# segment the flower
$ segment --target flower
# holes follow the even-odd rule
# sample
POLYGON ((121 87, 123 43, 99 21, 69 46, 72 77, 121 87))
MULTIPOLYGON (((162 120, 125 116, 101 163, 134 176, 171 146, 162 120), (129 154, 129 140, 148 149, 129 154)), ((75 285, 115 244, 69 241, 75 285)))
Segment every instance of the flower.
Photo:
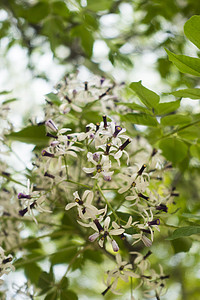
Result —
POLYGON ((123 180, 127 182, 127 184, 120 188, 118 191, 121 194, 129 190, 130 188, 131 190, 134 188, 139 192, 144 192, 149 184, 148 182, 149 176, 149 174, 144 172, 144 170, 146 167, 145 163, 144 165, 143 163, 142 167, 138 168, 138 170, 131 175, 127 175, 120 173, 119 175, 123 180))
POLYGON ((104 229, 99 222, 99 220, 97 219, 93 221, 96 226, 95 230, 98 231, 90 236, 89 235, 89 239, 92 243, 94 241, 100 236, 99 244, 101 248, 102 247, 103 247, 105 239, 107 238, 107 239, 111 244, 114 252, 116 252, 120 249, 119 248, 116 242, 113 238, 112 235, 121 235, 125 230, 119 226, 116 222, 112 222, 112 227, 115 229, 109 229, 110 219, 109 215, 105 220, 104 223, 104 229))
POLYGON ((100 175, 100 174, 104 177, 109 176, 113 176, 111 175, 115 172, 113 171, 109 171, 109 170, 111 167, 111 162, 106 155, 102 155, 101 159, 98 160, 100 161, 96 161, 94 158, 94 154, 93 154, 90 152, 88 152, 87 155, 88 161, 94 164, 96 166, 89 168, 83 167, 83 171, 86 173, 90 174, 94 172, 97 173, 91 178, 98 179, 100 175))
POLYGON ((112 291, 112 293, 120 295, 119 291, 116 290, 119 278, 126 282, 130 281, 129 280, 129 277, 139 278, 139 275, 135 273, 131 270, 132 268, 132 264, 131 264, 126 261, 122 261, 121 255, 118 253, 117 252, 116 257, 117 267, 112 270, 107 271, 107 276, 108 274, 106 285, 107 285, 107 289, 101 294, 104 295, 108 292, 108 290, 112 291))
POLYGON ((135 225, 140 229, 147 230, 149 230, 151 234, 151 239, 153 242, 153 237, 154 233, 153 232, 152 227, 156 228, 159 232, 160 230, 158 226, 159 224, 160 226, 160 221, 159 219, 155 219, 154 221, 153 217, 154 218, 151 208, 149 211, 150 211, 150 217, 148 213, 144 208, 143 211, 145 214, 145 216, 141 214, 140 214, 144 220, 144 224, 139 224, 135 225))
POLYGON ((102 210, 98 210, 96 207, 91 204, 94 195, 92 191, 88 190, 85 190, 81 199, 77 191, 73 193, 74 198, 75 202, 74 203, 70 203, 66 205, 65 210, 68 210, 75 206, 77 207, 79 216, 81 219, 96 218, 96 216, 102 213, 102 210))
POLYGON ((27 183, 27 192, 23 193, 18 193, 18 199, 23 200, 24 200, 24 205, 27 206, 23 209, 19 210, 19 215, 23 217, 28 211, 31 216, 36 223, 37 225, 37 221, 33 213, 33 208, 37 209, 40 212, 46 212, 51 213, 51 211, 47 209, 42 208, 41 205, 46 199, 45 195, 41 195, 38 191, 33 191, 33 185, 34 184, 30 185, 30 181, 28 178, 27 183))
POLYGON ((123 281, 127 282, 129 281, 129 277, 139 278, 139 275, 130 270, 132 269, 132 265, 126 261, 122 261, 121 255, 118 253, 117 252, 116 257, 117 267, 108 273, 110 276, 122 279, 123 281))
MULTIPOLYGON (((0 277, 5 274, 8 274, 10 271, 14 271, 15 269, 15 268, 12 264, 12 256, 10 255, 6 257, 4 253, 4 251, 2 247, 0 247, 0 277)), ((1 279, 0 283, 4 282, 1 279)))

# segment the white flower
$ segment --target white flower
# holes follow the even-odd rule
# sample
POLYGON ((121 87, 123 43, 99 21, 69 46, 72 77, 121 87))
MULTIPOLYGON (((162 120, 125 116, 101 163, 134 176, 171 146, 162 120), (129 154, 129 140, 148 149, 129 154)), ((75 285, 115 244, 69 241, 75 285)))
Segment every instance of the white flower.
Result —
POLYGON ((122 139, 128 139, 128 136, 122 134, 126 131, 126 129, 121 127, 122 126, 116 125, 117 124, 113 121, 112 121, 108 123, 108 127, 107 131, 104 132, 105 136, 112 141, 112 144, 118 147, 120 147, 122 143, 121 140, 122 139))
POLYGON ((38 191, 33 191, 33 185, 34 184, 30 185, 30 181, 28 178, 27 183, 27 192, 25 193, 19 193, 18 195, 18 199, 23 200, 24 200, 24 205, 26 206, 25 208, 20 210, 19 213, 20 216, 24 216, 27 212, 31 215, 36 224, 37 224, 37 221, 33 213, 33 208, 38 210, 40 212, 46 212, 51 213, 51 211, 47 209, 42 208, 41 205, 45 200, 46 199, 45 195, 41 195, 38 191))
POLYGON ((142 241, 146 247, 151 247, 152 243, 152 241, 146 237, 142 231, 138 234, 133 234, 132 237, 133 238, 137 240, 132 243, 132 245, 133 245, 139 242, 140 241, 142 241))
POLYGON ((4 251, 2 247, 0 247, 0 278, 3 274, 7 274, 11 271, 14 271, 15 269, 15 268, 12 264, 12 256, 10 255, 6 257, 4 253, 4 251))
POLYGON ((81 219, 96 218, 96 216, 102 213, 102 211, 97 209, 96 207, 91 204, 94 196, 93 192, 89 190, 85 190, 81 199, 77 191, 73 193, 74 198, 75 202, 74 203, 70 203, 66 205, 65 210, 68 210, 75 206, 77 207, 79 216, 81 219))
POLYGON ((117 191, 120 193, 120 194, 125 192, 132 188, 136 188, 138 192, 144 192, 149 184, 148 182, 149 176, 148 174, 144 172, 144 170, 146 167, 145 163, 142 167, 138 168, 137 172, 134 172, 131 176, 122 174, 120 172, 119 177, 128 183, 117 191))
POLYGON ((116 278, 120 278, 124 281, 127 282, 129 281, 129 277, 139 278, 139 275, 135 273, 131 270, 132 268, 132 264, 131 264, 126 261, 122 261, 121 255, 118 253, 117 252, 116 257, 117 267, 108 273, 111 276, 116 278))
POLYGON ((116 252, 120 249, 119 248, 116 242, 117 241, 113 242, 114 239, 111 237, 114 235, 120 235, 125 231, 122 227, 121 229, 120 226, 114 222, 112 222, 112 227, 115 229, 109 229, 110 221, 110 217, 107 217, 104 222, 104 227, 102 227, 98 220, 94 220, 94 222, 96 226, 95 230, 98 232, 94 234, 89 237, 89 240, 92 242, 100 236, 99 244, 101 248, 102 247, 106 238, 111 244, 113 248, 113 251, 116 252))
POLYGON ((126 282, 130 281, 129 280, 129 277, 138 278, 139 278, 139 275, 135 273, 130 269, 132 269, 132 265, 125 261, 122 261, 122 259, 119 253, 117 253, 116 256, 117 267, 112 270, 107 271, 107 275, 108 275, 106 283, 107 287, 107 289, 101 294, 104 295, 110 290, 113 293, 119 295, 120 295, 119 291, 116 290, 119 278, 126 282))
POLYGON ((138 265, 137 266, 140 270, 141 273, 144 274, 144 271, 148 269, 150 266, 150 264, 148 260, 147 259, 147 258, 152 252, 149 250, 147 254, 148 255, 143 256, 141 253, 137 252, 130 252, 130 254, 132 254, 137 255, 137 256, 134 261, 134 265, 138 265))
POLYGON ((153 220, 154 218, 153 214, 150 208, 149 212, 150 210, 150 216, 148 213, 144 208, 143 211, 145 213, 145 217, 143 214, 140 214, 144 220, 144 224, 137 224, 138 229, 149 230, 151 234, 151 239, 153 242, 153 237, 154 233, 153 232, 152 227, 156 228, 159 232, 160 230, 158 226, 160 224, 160 220, 158 219, 153 220))
POLYGON ((93 154, 90 152, 88 152, 87 157, 89 162, 93 163, 96 166, 89 168, 83 167, 83 171, 86 173, 90 174, 94 172, 95 173, 97 173, 91 178, 97 179, 101 174, 104 178, 104 176, 113 176, 111 175, 115 172, 113 171, 109 171, 109 170, 111 167, 111 162, 107 156, 103 155, 99 161, 94 160, 93 154))

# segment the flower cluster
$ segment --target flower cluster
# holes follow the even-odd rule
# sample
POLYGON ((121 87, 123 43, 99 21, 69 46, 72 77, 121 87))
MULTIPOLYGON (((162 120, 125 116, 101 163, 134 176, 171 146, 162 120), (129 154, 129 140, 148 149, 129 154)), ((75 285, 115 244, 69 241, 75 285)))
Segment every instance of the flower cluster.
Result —
MULTIPOLYGON (((40 222, 45 225, 40 232, 51 223, 51 219, 62 226, 63 215, 71 217, 76 225, 76 233, 80 230, 80 238, 84 240, 85 244, 108 255, 116 262, 116 266, 111 270, 107 271, 106 290, 101 294, 105 295, 109 291, 119 293, 118 284, 121 279, 127 283, 131 277, 136 287, 145 286, 144 291, 145 296, 150 295, 153 290, 158 298, 165 290, 165 277, 161 267, 159 275, 152 269, 149 261, 150 251, 145 255, 141 253, 150 247, 155 239, 156 232, 160 230, 163 215, 167 215, 169 207, 176 195, 175 190, 167 187, 164 183, 165 176, 169 176, 171 169, 159 151, 149 145, 146 139, 137 136, 126 123, 121 122, 119 115, 127 113, 127 107, 122 105, 115 105, 122 94, 123 85, 114 84, 104 78, 96 78, 91 82, 80 83, 74 76, 68 75, 56 87, 56 104, 47 98, 47 102, 44 121, 42 125, 46 127, 46 135, 49 139, 49 145, 43 149, 36 150, 33 160, 33 169, 28 173, 27 188, 24 192, 22 187, 15 198, 17 202, 11 213, 2 206, 3 216, 7 213, 18 220, 29 220, 29 215, 40 227, 40 222)), ((0 270, 5 273, 13 269, 10 256, 2 259, 1 264, 6 266, 0 270)), ((3 249, 0 254, 3 258, 3 249)), ((123 104, 123 98, 119 100, 123 104)))

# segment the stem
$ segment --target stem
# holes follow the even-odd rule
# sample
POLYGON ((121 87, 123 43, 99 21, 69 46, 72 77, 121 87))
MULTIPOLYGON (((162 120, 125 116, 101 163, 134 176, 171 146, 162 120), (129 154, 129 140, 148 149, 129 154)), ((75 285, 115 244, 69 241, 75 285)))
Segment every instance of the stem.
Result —
POLYGON ((32 259, 28 259, 22 262, 18 262, 14 263, 15 268, 16 267, 20 267, 25 265, 28 264, 44 259, 47 257, 54 255, 58 253, 61 253, 66 251, 72 248, 76 248, 76 246, 70 246, 72 247, 67 247, 59 250, 55 252, 47 254, 47 253, 41 255, 33 258, 32 259))
POLYGON ((34 238, 30 239, 27 241, 25 241, 5 251, 8 253, 9 253, 16 249, 21 248, 29 244, 31 244, 31 243, 44 238, 49 237, 57 236, 62 235, 67 232, 63 231, 60 231, 58 232, 54 232, 47 234, 34 238))
POLYGON ((133 291, 133 285, 132 276, 130 279, 130 299, 132 299, 133 291))
POLYGON ((67 179, 67 180, 64 181, 75 184, 80 186, 85 187, 89 189, 93 189, 94 188, 88 185, 83 184, 72 180, 67 179))
POLYGON ((197 120, 189 124, 183 126, 179 128, 173 130, 167 134, 162 137, 158 138, 154 143, 158 142, 158 141, 168 137, 178 132, 194 125, 200 123, 200 119, 198 120, 197 120))
POLYGON ((75 260, 81 253, 90 248, 91 248, 91 245, 88 245, 78 251, 72 259, 69 264, 65 273, 63 277, 66 276, 66 275, 69 271, 75 260))
MULTIPOLYGON (((12 217, 6 216, 1 216, 1 219, 6 220, 14 220, 24 222, 29 222, 33 223, 32 217, 31 219, 29 219, 22 217, 18 217, 10 216, 12 217)), ((64 229, 64 228, 69 229, 73 228, 70 226, 53 223, 47 222, 40 220, 38 220, 38 223, 45 225, 59 227, 60 229, 60 227, 64 229)))
POLYGON ((5 178, 9 181, 13 182, 22 186, 26 187, 26 185, 12 178, 11 177, 4 174, 1 174, 1 176, 5 178))
POLYGON ((106 198, 98 184, 97 183, 97 187, 100 193, 105 201, 107 205, 110 209, 115 217, 116 220, 119 220, 119 218, 116 213, 114 209, 113 209, 111 205, 106 198))
POLYGON ((67 179, 69 179, 68 169, 67 164, 66 156, 65 155, 63 156, 64 160, 65 166, 67 179))

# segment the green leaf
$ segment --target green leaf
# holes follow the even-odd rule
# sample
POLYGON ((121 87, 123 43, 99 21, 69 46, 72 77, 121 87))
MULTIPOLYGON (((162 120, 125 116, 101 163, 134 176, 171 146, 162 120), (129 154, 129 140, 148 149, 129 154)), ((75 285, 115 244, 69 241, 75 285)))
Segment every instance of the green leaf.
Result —
POLYGON ((54 1, 53 3, 52 1, 51 8, 53 13, 65 18, 66 17, 70 16, 69 15, 69 10, 66 5, 65 2, 61 1, 54 1))
POLYGON ((32 144, 39 146, 46 146, 48 143, 49 139, 46 135, 46 130, 44 125, 40 125, 42 126, 30 126, 25 128, 20 131, 17 132, 13 132, 5 136, 9 139, 25 143, 32 144))
POLYGON ((15 98, 11 98, 11 99, 6 100, 2 102, 2 104, 6 104, 17 101, 19 99, 15 98))
POLYGON ((200 161, 200 144, 194 144, 196 145, 191 145, 190 150, 191 155, 194 157, 199 159, 200 161))
POLYGON ((176 239, 171 241, 172 246, 174 250, 174 253, 187 252, 189 251, 192 245, 192 241, 188 239, 184 238, 181 238, 177 240, 176 239))
POLYGON ((41 244, 38 240, 34 240, 34 237, 32 236, 28 236, 30 237, 26 239, 26 245, 23 247, 25 248, 29 250, 35 249, 33 250, 40 249, 41 249, 41 244))
POLYGON ((159 124, 158 123, 155 117, 152 116, 144 113, 129 113, 125 115, 121 115, 120 117, 122 121, 129 122, 134 124, 150 126, 155 127, 159 124))
POLYGON ((45 98, 54 104, 58 106, 62 104, 61 100, 59 98, 56 94, 52 93, 48 93, 50 94, 46 94, 45 97, 45 98))
POLYGON ((38 282, 38 287, 40 287, 42 289, 48 288, 52 287, 52 283, 54 282, 54 279, 51 273, 44 272, 43 271, 40 275, 38 282))
POLYGON ((174 101, 163 103, 159 103, 155 108, 156 115, 157 114, 159 115, 166 114, 176 111, 180 106, 180 100, 176 100, 178 101, 174 101))
POLYGON ((143 104, 144 103, 148 108, 152 108, 156 107, 159 102, 160 98, 156 93, 148 89, 142 85, 141 81, 137 82, 132 82, 129 87, 135 92, 143 104))
POLYGON ((194 234, 199 234, 200 232, 200 226, 185 226, 187 227, 182 227, 175 230, 170 237, 167 238, 167 240, 172 240, 183 237, 188 236, 190 236, 194 234))
POLYGON ((39 22, 44 19, 44 18, 48 16, 49 12, 49 6, 48 2, 38 2, 38 3, 31 7, 30 7, 28 11, 24 11, 25 14, 26 12, 25 18, 26 18, 28 22, 35 24, 39 22))
POLYGON ((188 218, 191 219, 195 219, 200 220, 200 215, 196 215, 188 213, 183 213, 182 216, 188 219, 188 218))
POLYGON ((184 32, 187 38, 200 49, 200 16, 198 15, 194 15, 185 23, 184 28, 184 32))
POLYGON ((168 160, 175 164, 182 161, 186 156, 188 151, 188 147, 183 141, 179 140, 176 138, 167 138, 165 139, 160 141, 159 146, 162 151, 163 154, 167 159, 168 160))
POLYGON ((46 300, 57 300, 58 298, 57 299, 58 294, 57 296, 57 290, 56 292, 55 290, 47 294, 45 298, 43 299, 46 300))
POLYGON ((85 25, 79 25, 77 26, 71 30, 71 34, 74 38, 74 36, 78 36, 80 38, 82 47, 88 56, 89 57, 91 57, 93 52, 93 48, 94 40, 92 33, 93 31, 88 30, 85 25))
POLYGON ((69 262, 73 258, 77 251, 77 246, 69 246, 69 249, 65 249, 63 252, 55 253, 55 254, 51 256, 50 260, 52 265, 60 264, 69 262))
POLYGON ((167 53, 170 61, 174 63, 179 70, 180 72, 185 73, 192 74, 190 75, 200 76, 200 60, 199 58, 195 58, 183 55, 177 55, 166 49, 165 50, 167 53))
POLYGON ((96 30, 98 29, 98 20, 90 14, 84 13, 84 16, 83 16, 86 23, 90 28, 91 26, 91 29, 96 30))
POLYGON ((171 115, 165 116, 161 118, 161 124, 164 126, 170 126, 186 124, 191 122, 191 117, 189 116, 175 114, 171 115))
POLYGON ((31 282, 31 283, 36 284, 38 283, 39 278, 42 271, 40 267, 35 263, 31 263, 33 264, 29 264, 25 265, 24 270, 25 274, 27 277, 31 282))
POLYGON ((100 0, 96 1, 92 0, 88 0, 87 3, 87 9, 90 10, 97 12, 100 11, 107 10, 111 7, 112 3, 112 1, 104 0, 100 0))
POLYGON ((73 291, 69 290, 63 290, 65 291, 61 291, 60 300, 78 300, 78 297, 77 296, 73 291))
POLYGON ((84 251, 83 255, 84 259, 87 259, 95 262, 100 264, 100 262, 101 264, 103 260, 102 256, 102 253, 98 252, 98 254, 96 251, 88 249, 89 250, 84 251))
POLYGON ((144 112, 149 114, 149 110, 145 107, 142 106, 135 103, 130 103, 118 102, 114 104, 119 105, 123 105, 133 110, 138 110, 136 111, 144 112))
POLYGON ((67 288, 69 285, 69 281, 67 277, 63 277, 62 280, 61 280, 59 285, 60 289, 67 289, 67 288))
POLYGON ((94 111, 90 111, 92 110, 84 112, 84 115, 83 116, 85 120, 89 123, 92 122, 90 123, 94 123, 97 124, 95 123, 100 122, 102 121, 102 117, 100 117, 98 112, 94 111))
POLYGON ((195 99, 200 99, 200 89, 196 88, 187 88, 189 89, 184 89, 173 92, 171 94, 175 96, 176 97, 186 98, 195 99))
POLYGON ((199 128, 195 126, 191 126, 182 130, 178 131, 178 136, 182 138, 183 139, 190 140, 194 140, 198 138, 200 134, 199 132, 199 128))
POLYGON ((0 95, 6 95, 12 92, 12 90, 7 91, 9 90, 3 90, 5 91, 0 91, 0 95))

